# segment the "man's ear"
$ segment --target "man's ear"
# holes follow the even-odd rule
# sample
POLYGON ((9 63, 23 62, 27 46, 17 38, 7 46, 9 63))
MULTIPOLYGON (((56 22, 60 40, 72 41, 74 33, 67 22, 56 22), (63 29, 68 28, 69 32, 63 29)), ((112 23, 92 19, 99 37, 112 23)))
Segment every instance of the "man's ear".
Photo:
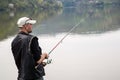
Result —
POLYGON ((24 27, 27 31, 27 25, 26 25, 24 27))

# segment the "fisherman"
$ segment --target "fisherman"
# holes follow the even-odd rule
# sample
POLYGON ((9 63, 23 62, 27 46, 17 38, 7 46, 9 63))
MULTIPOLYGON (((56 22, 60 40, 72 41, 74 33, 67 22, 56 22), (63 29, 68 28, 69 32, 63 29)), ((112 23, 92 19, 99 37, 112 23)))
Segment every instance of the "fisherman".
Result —
POLYGON ((47 59, 48 58, 48 54, 46 53, 42 53, 42 50, 40 46, 39 47, 38 39, 37 37, 30 34, 32 31, 32 25, 36 23, 36 20, 32 20, 32 19, 27 17, 23 17, 19 19, 18 18, 17 24, 20 30, 16 37, 14 39, 11 44, 11 49, 14 57, 15 63, 17 67, 18 71, 18 79, 16 80, 43 80, 43 77, 45 74, 43 60, 47 59))

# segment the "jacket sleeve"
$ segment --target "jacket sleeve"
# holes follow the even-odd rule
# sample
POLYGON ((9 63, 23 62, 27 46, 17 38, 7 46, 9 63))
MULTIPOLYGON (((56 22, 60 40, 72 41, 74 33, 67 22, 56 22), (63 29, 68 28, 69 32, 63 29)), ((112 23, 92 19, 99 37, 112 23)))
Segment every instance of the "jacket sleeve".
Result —
POLYGON ((30 47, 31 48, 31 52, 33 55, 34 60, 37 61, 41 58, 42 51, 40 46, 39 45, 37 36, 36 38, 35 36, 32 40, 30 47))

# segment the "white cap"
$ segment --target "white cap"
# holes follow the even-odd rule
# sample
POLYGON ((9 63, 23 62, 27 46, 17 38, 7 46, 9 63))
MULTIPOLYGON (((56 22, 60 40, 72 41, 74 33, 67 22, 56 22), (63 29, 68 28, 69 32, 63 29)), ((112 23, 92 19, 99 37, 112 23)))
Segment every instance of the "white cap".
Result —
POLYGON ((30 23, 31 24, 35 24, 36 22, 36 20, 32 20, 31 18, 25 17, 21 17, 23 18, 19 18, 17 22, 18 27, 23 27, 23 25, 30 23))

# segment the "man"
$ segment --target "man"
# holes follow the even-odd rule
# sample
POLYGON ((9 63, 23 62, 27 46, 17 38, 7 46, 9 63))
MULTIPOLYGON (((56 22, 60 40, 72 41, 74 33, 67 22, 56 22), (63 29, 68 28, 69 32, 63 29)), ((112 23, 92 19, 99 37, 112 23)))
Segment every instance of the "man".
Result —
POLYGON ((32 19, 27 17, 23 17, 17 20, 19 21, 17 23, 20 30, 19 32, 12 42, 11 47, 15 62, 18 69, 18 80, 43 80, 43 76, 45 75, 44 70, 43 60, 48 58, 48 54, 47 53, 43 53, 42 55, 42 51, 40 47, 38 42, 38 38, 35 36, 28 34, 32 32, 32 25, 36 23, 36 20, 32 20, 32 19))

